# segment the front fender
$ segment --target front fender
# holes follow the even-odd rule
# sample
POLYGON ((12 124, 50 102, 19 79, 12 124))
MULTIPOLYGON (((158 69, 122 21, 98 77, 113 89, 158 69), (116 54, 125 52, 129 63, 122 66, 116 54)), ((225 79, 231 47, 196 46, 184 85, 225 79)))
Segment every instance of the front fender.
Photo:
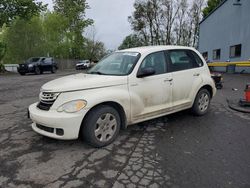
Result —
POLYGON ((129 93, 127 87, 127 85, 121 85, 119 86, 115 86, 102 88, 94 89, 83 90, 70 92, 65 92, 60 94, 55 102, 51 108, 56 109, 63 104, 70 101, 80 99, 87 101, 87 105, 84 109, 89 110, 91 109, 95 106, 102 103, 107 102, 114 102, 119 104, 123 109, 125 113, 128 123, 130 120, 130 98, 129 93))

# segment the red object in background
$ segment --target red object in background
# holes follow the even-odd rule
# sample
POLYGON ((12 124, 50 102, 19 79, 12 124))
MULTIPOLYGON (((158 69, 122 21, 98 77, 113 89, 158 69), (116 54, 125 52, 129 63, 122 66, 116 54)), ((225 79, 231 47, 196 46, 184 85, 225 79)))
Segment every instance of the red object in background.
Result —
POLYGON ((248 84, 246 85, 245 94, 245 98, 246 102, 250 102, 250 84, 248 84))

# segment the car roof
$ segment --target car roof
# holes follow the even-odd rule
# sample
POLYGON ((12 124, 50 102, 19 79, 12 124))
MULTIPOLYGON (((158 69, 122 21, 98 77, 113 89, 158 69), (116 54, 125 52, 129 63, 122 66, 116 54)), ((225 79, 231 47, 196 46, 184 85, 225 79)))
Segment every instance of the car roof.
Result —
POLYGON ((53 58, 51 57, 30 57, 29 59, 35 58, 39 58, 40 59, 44 58, 48 59, 49 58, 53 58))
POLYGON ((142 54, 145 54, 154 52, 164 50, 182 49, 196 50, 194 48, 190 47, 183 46, 169 45, 161 45, 157 46, 146 46, 133 48, 116 51, 119 52, 138 52, 142 54))

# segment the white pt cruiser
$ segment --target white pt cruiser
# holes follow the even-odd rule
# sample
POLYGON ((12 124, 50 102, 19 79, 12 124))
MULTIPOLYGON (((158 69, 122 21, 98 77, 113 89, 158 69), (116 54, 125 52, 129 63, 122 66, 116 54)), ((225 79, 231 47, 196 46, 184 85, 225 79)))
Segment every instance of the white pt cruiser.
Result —
POLYGON ((121 128, 125 128, 130 125, 186 109, 191 108, 194 114, 199 115, 204 115, 208 110, 211 98, 215 95, 216 90, 208 68, 200 53, 193 48, 177 46, 154 46, 129 49, 118 51, 102 59, 98 64, 85 74, 81 73, 60 78, 49 82, 42 86, 40 94, 40 101, 29 106, 29 114, 33 122, 32 127, 34 131, 42 135, 58 139, 76 139, 80 136, 93 146, 100 147, 110 144, 117 136, 121 128))

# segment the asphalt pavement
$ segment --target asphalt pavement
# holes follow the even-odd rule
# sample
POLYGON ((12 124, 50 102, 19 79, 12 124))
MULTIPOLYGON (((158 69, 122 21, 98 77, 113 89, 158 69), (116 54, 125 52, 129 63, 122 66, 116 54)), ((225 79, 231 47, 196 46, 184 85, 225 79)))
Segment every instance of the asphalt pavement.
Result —
POLYGON ((44 137, 33 132, 30 126, 31 122, 26 116, 26 108, 32 103, 37 101, 40 88, 46 82, 62 76, 75 73, 75 70, 53 74, 33 75, 20 76, 15 74, 0 75, 0 187, 36 187, 114 187, 134 187, 207 188, 250 188, 250 114, 237 112, 229 108, 227 104, 227 99, 238 99, 243 96, 243 92, 246 83, 250 82, 250 74, 224 74, 224 86, 222 90, 218 90, 216 95, 213 99, 208 114, 202 117, 195 117, 188 110, 131 126, 126 130, 121 131, 120 135, 114 143, 101 149, 93 148, 80 140, 66 141, 60 141, 44 137))

